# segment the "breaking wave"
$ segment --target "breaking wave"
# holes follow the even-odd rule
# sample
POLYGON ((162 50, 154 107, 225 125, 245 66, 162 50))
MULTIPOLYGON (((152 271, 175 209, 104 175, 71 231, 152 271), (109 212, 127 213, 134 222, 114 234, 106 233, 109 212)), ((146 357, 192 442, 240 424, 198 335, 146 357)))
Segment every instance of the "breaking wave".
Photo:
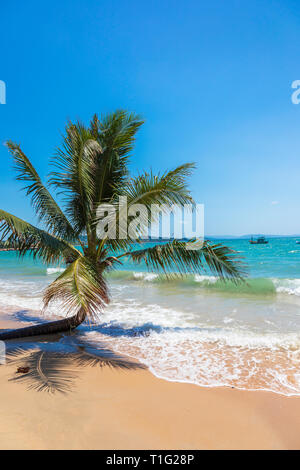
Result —
POLYGON ((245 283, 236 284, 230 281, 224 282, 213 276, 192 274, 182 277, 178 276, 172 279, 168 278, 166 275, 146 272, 126 271, 116 271, 108 275, 109 279, 120 281, 134 281, 146 283, 157 284, 163 287, 164 283, 167 286, 174 284, 178 286, 200 288, 211 291, 234 293, 261 295, 270 294, 286 294, 300 296, 300 279, 263 278, 248 278, 245 283))

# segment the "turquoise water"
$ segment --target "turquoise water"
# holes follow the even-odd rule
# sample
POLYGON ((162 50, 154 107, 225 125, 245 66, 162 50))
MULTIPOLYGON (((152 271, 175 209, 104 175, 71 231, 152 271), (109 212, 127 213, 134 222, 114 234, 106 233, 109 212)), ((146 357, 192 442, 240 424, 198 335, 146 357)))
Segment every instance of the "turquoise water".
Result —
MULTIPOLYGON (((149 366, 153 373, 168 380, 190 382, 203 386, 232 386, 245 389, 262 389, 289 395, 300 394, 300 286, 300 247, 293 238, 270 239, 268 245, 250 245, 248 240, 217 240, 240 252, 248 266, 249 276, 246 283, 236 287, 231 283, 222 283, 206 272, 196 275, 189 275, 185 279, 169 282, 162 276, 147 272, 144 266, 135 266, 126 260, 121 268, 108 276, 112 301, 100 316, 99 324, 91 328, 85 325, 80 327, 80 333, 96 340, 104 340, 114 349, 134 356, 149 366)), ((63 266, 46 266, 27 257, 20 261, 14 252, 0 252, 0 306, 3 312, 26 321, 36 321, 41 314, 43 289, 63 270, 63 266)), ((63 315, 62 309, 56 304, 45 315, 63 315)))
POLYGON ((240 252, 249 267, 249 273, 250 277, 270 278, 271 277, 287 278, 294 279, 299 277, 300 269, 300 244, 296 244, 297 238, 270 238, 268 245, 251 245, 248 240, 232 240, 228 241, 224 240, 221 242, 230 246, 240 252))
MULTIPOLYGON (((249 270, 250 277, 284 277, 295 278, 299 277, 300 269, 300 244, 296 245, 297 238, 270 238, 268 245, 251 245, 248 240, 241 239, 223 240, 214 240, 210 243, 220 243, 231 247, 240 253, 244 257, 249 270)), ((14 252, 0 252, 0 274, 4 270, 17 275, 40 275, 45 274, 45 268, 42 262, 38 260, 34 260, 30 257, 25 257, 24 261, 20 261, 14 252)), ((133 264, 126 261, 121 269, 131 269, 133 264)), ((143 270, 145 269, 135 267, 135 269, 143 270)))
MULTIPOLYGON (((231 247, 240 253, 244 257, 249 270, 250 277, 280 277, 295 278, 299 277, 300 271, 300 244, 296 245, 297 238, 270 238, 268 245, 251 245, 248 240, 241 239, 223 240, 214 240, 210 243, 221 243, 231 247)), ((19 275, 41 275, 45 274, 45 267, 42 262, 38 260, 34 260, 30 257, 25 257, 24 261, 20 261, 14 252, 0 252, 0 274, 5 270, 9 273, 19 275)), ((131 269, 133 264, 126 261, 121 269, 131 269)), ((134 266, 134 270, 146 270, 143 268, 134 266)))
MULTIPOLYGON (((233 292, 242 292, 246 294, 256 293, 260 294, 276 292, 277 284, 273 282, 274 279, 291 280, 291 289, 297 284, 296 280, 300 277, 300 245, 296 244, 297 238, 278 238, 270 239, 268 245, 250 245, 249 240, 239 239, 214 241, 211 243, 221 243, 229 246, 238 251, 243 258, 246 264, 248 274, 247 279, 247 284, 236 287, 228 283, 217 282, 212 285, 208 278, 202 282, 202 286, 214 290, 233 292)), ((27 256, 21 261, 14 252, 0 252, 0 279, 30 279, 40 283, 46 283, 52 279, 48 275, 56 275, 64 266, 46 266, 40 261, 27 256)), ((148 272, 145 265, 135 265, 127 259, 122 259, 123 263, 118 270, 110 275, 111 279, 127 280, 134 279, 135 273, 141 272, 148 272)), ((178 283, 186 286, 194 284, 199 287, 199 282, 195 281, 195 276, 190 276, 178 283)), ((162 275, 159 279, 153 278, 153 282, 164 283, 164 279, 162 275)), ((209 276, 210 272, 208 271, 201 274, 209 276)))

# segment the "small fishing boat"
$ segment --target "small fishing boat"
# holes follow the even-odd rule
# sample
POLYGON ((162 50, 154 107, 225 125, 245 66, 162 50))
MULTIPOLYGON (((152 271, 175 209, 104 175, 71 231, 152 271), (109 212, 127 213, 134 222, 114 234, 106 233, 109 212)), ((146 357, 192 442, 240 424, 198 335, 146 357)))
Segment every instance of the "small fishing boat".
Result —
POLYGON ((260 236, 262 237, 258 237, 256 240, 251 237, 250 242, 250 244, 268 244, 268 240, 266 240, 264 236, 260 236))

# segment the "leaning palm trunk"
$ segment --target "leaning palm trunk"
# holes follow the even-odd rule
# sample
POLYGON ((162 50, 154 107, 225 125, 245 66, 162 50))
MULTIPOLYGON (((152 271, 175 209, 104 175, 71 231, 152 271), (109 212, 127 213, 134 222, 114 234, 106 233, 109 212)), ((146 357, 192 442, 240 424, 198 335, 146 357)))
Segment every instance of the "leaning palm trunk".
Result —
MULTIPOLYGON (((15 248, 20 257, 29 254, 47 264, 63 262, 67 265, 65 271, 47 287, 44 296, 44 309, 52 302, 59 302, 63 309, 71 314, 77 312, 73 317, 49 323, 0 333, 0 340, 5 340, 30 336, 64 332, 74 329, 87 318, 96 320, 109 301, 105 273, 121 262, 124 255, 138 265, 141 261, 150 270, 168 275, 174 270, 181 275, 191 273, 198 274, 208 269, 221 279, 242 280, 243 270, 239 258, 233 250, 219 244, 203 243, 200 249, 187 249, 187 243, 174 240, 166 244, 138 250, 133 249, 137 239, 129 237, 110 239, 107 234, 98 234, 97 227, 102 220, 97 211, 99 204, 112 205, 115 210, 116 222, 123 219, 123 209, 119 204, 120 198, 127 200, 128 213, 141 205, 146 208, 138 223, 142 234, 153 222, 151 212, 152 204, 174 206, 194 203, 186 182, 194 167, 192 163, 183 164, 172 170, 156 175, 150 170, 130 179, 128 169, 129 157, 139 128, 143 123, 138 116, 119 110, 100 119, 95 115, 88 128, 80 123, 68 123, 62 145, 53 160, 56 170, 50 174, 50 184, 63 196, 64 208, 60 207, 42 181, 36 170, 19 145, 9 141, 7 145, 12 155, 18 180, 25 182, 24 190, 29 197, 39 220, 43 223, 43 230, 5 211, 0 209, 0 239, 6 246, 15 248)), ((133 216, 129 217, 126 229, 133 216)))
POLYGON ((21 338, 35 336, 52 334, 64 332, 71 331, 80 325, 85 319, 86 315, 84 311, 82 311, 77 314, 71 317, 56 321, 50 322, 44 324, 36 325, 4 332, 0 333, 0 339, 1 341, 21 338))

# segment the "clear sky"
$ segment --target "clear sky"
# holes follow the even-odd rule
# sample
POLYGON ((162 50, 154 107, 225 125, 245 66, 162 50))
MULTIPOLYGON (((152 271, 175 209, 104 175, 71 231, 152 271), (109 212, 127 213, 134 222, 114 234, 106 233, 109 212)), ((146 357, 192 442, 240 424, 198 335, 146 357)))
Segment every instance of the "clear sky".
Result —
MULTIPOLYGON (((49 157, 54 153, 66 120, 79 118, 87 123, 93 114, 110 111, 122 107, 142 114, 147 121, 139 136, 131 168, 161 170, 188 161, 196 161, 198 167, 191 181, 192 192, 197 202, 205 204, 206 235, 258 233, 291 234, 300 232, 300 105, 291 104, 292 82, 300 78, 300 0, 217 0, 213 2, 197 0, 179 1, 155 0, 82 0, 22 1, 2 2, 0 24, 0 77, 7 85, 6 105, 0 105, 0 142, 10 139, 19 142, 42 175, 47 175, 49 157)), ((30 206, 19 191, 19 184, 15 182, 7 149, 0 145, 0 207, 30 221, 34 221, 30 206)))

